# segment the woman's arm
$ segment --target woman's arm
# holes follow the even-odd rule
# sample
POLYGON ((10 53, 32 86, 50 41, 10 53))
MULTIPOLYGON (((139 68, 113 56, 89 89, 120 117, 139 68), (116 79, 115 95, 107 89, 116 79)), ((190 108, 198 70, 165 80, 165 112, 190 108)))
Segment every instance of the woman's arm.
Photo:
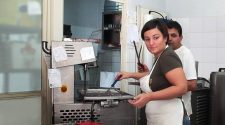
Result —
POLYGON ((169 87, 155 92, 145 93, 140 94, 133 99, 135 100, 130 100, 129 102, 135 106, 136 106, 140 108, 144 106, 147 102, 155 100, 163 100, 175 98, 180 97, 185 93, 187 92, 187 81, 186 79, 182 68, 176 68, 166 73, 165 76, 167 79, 167 80, 173 85, 169 87))
POLYGON ((137 80, 144 76, 148 74, 148 72, 140 72, 142 73, 138 72, 119 72, 116 77, 116 79, 120 80, 129 78, 133 78, 137 80))
POLYGON ((166 77, 169 82, 170 83, 173 85, 165 89, 151 93, 149 96, 149 100, 159 100, 170 99, 178 97, 180 97, 187 92, 187 81, 182 68, 176 68, 170 71, 165 74, 166 77))
POLYGON ((191 80, 189 80, 187 81, 188 85, 188 91, 192 91, 196 90, 197 86, 197 80, 195 79, 191 80))

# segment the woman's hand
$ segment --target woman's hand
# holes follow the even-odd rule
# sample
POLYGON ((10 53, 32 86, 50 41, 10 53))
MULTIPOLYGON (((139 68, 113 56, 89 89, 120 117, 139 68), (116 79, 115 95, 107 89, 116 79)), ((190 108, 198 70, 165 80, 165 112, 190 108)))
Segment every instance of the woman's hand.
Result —
POLYGON ((126 79, 131 77, 131 73, 127 72, 119 72, 116 76, 115 80, 116 79, 119 80, 126 79))
POLYGON ((145 106, 150 100, 150 93, 142 93, 137 96, 133 98, 135 99, 129 100, 128 101, 129 103, 138 108, 141 108, 145 106))
POLYGON ((141 72, 143 73, 137 72, 120 72, 116 75, 115 79, 119 80, 131 78, 137 79, 137 80, 144 76, 148 74, 148 72, 141 72))
POLYGON ((138 63, 138 72, 149 72, 149 70, 146 64, 138 63))

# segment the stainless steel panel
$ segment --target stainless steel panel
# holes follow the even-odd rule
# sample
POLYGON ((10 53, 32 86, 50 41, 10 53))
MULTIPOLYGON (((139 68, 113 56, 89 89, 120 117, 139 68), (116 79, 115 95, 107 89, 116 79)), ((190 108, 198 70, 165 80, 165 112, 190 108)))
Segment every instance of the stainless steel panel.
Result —
MULTIPOLYGON (((74 104, 55 104, 54 107, 54 122, 55 124, 70 123, 79 123, 90 119, 91 115, 91 103, 87 104, 81 103, 78 103, 74 104)), ((98 122, 100 118, 99 108, 96 104, 94 107, 94 120, 95 118, 98 122)))
MULTIPOLYGON (((106 108, 102 107, 98 104, 95 104, 93 109, 94 109, 94 120, 104 125, 135 125, 135 108, 125 101, 121 101, 118 106, 114 107, 106 108)), ((91 103, 77 103, 73 104, 55 104, 54 107, 54 124, 71 124, 83 122, 89 120, 90 120, 91 115, 91 103)))
POLYGON ((58 68, 60 70, 62 83, 63 87, 61 88, 53 88, 53 102, 54 104, 67 103, 74 103, 74 66, 70 66, 66 67, 58 68))
POLYGON ((77 64, 79 64, 91 62, 95 62, 96 60, 95 58, 86 60, 82 60, 80 53, 80 51, 82 48, 89 47, 93 47, 92 43, 90 42, 67 42, 69 41, 64 42, 60 41, 62 42, 52 42, 52 48, 58 47, 60 46, 64 47, 65 50, 67 54, 67 60, 62 61, 58 62, 57 63, 53 57, 52 62, 52 68, 56 68, 60 67, 69 66, 77 64))

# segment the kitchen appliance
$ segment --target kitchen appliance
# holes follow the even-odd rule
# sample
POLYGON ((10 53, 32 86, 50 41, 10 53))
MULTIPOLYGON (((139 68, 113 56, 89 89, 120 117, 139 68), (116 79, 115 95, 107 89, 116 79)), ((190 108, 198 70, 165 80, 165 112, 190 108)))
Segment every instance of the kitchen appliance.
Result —
POLYGON ((126 100, 134 97, 127 93, 120 91, 119 89, 113 88, 114 84, 111 88, 100 88, 96 85, 92 85, 97 89, 87 89, 87 78, 86 74, 88 69, 88 64, 95 62, 97 60, 94 58, 84 60, 81 58, 80 51, 84 48, 88 47, 92 47, 92 43, 88 42, 77 42, 75 41, 71 42, 67 42, 63 41, 59 42, 55 41, 56 42, 52 42, 52 48, 62 47, 66 52, 67 58, 66 60, 58 61, 54 58, 54 52, 51 51, 47 54, 51 54, 51 68, 55 68, 60 70, 62 82, 62 87, 52 89, 53 116, 52 120, 54 125, 72 125, 76 124, 89 123, 93 122, 105 125, 135 125, 135 107, 131 106, 126 100), (76 65, 83 65, 83 77, 84 77, 83 81, 76 81, 75 78, 78 74, 76 74, 75 69, 76 65))
POLYGON ((225 112, 225 105, 224 107, 225 101, 225 74, 224 69, 223 67, 223 71, 222 68, 219 71, 221 72, 212 72, 210 75, 211 86, 210 97, 211 101, 210 108, 210 125, 225 125, 225 118, 224 120, 225 112))
MULTIPOLYGON (((94 114, 93 117, 94 121, 103 125, 135 125, 135 108, 126 101, 120 101, 120 102, 117 106, 108 108, 104 107, 103 107, 98 103, 96 103, 93 107, 94 114)), ((77 124, 88 121, 91 119, 91 110, 92 102, 87 102, 83 103, 65 104, 55 104, 54 117, 54 124, 61 125, 72 125, 77 124)))
MULTIPOLYGON (((74 103, 74 98, 75 93, 74 88, 74 76, 77 74, 74 74, 74 65, 81 64, 83 64, 85 68, 84 69, 86 72, 86 64, 89 63, 94 62, 96 61, 95 57, 93 58, 86 59, 82 59, 81 54, 81 52, 83 49, 93 47, 91 42, 79 42, 73 41, 75 42, 61 41, 53 41, 51 47, 53 51, 54 48, 63 47, 63 49, 65 49, 67 57, 67 59, 65 60, 60 61, 56 61, 55 56, 62 56, 59 54, 57 55, 52 52, 51 57, 52 55, 51 64, 51 68, 55 68, 59 69, 61 74, 62 84, 64 87, 66 91, 61 91, 64 89, 60 88, 53 88, 53 102, 54 104, 63 103, 74 103)), ((86 88, 86 83, 84 83, 82 88, 86 88)))

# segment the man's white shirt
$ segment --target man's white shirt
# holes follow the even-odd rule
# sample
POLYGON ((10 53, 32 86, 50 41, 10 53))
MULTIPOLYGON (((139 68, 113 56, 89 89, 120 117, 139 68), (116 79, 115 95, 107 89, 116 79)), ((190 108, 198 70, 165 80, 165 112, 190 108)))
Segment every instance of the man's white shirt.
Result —
MULTIPOLYGON (((192 53, 187 47, 183 46, 182 46, 174 51, 176 52, 176 53, 179 57, 182 63, 184 72, 187 80, 190 80, 197 79, 196 67, 195 66, 195 61, 194 57, 192 53)), ((182 98, 184 102, 185 107, 187 111, 188 116, 189 115, 192 114, 191 99, 191 91, 188 91, 187 93, 182 96, 182 98)))

